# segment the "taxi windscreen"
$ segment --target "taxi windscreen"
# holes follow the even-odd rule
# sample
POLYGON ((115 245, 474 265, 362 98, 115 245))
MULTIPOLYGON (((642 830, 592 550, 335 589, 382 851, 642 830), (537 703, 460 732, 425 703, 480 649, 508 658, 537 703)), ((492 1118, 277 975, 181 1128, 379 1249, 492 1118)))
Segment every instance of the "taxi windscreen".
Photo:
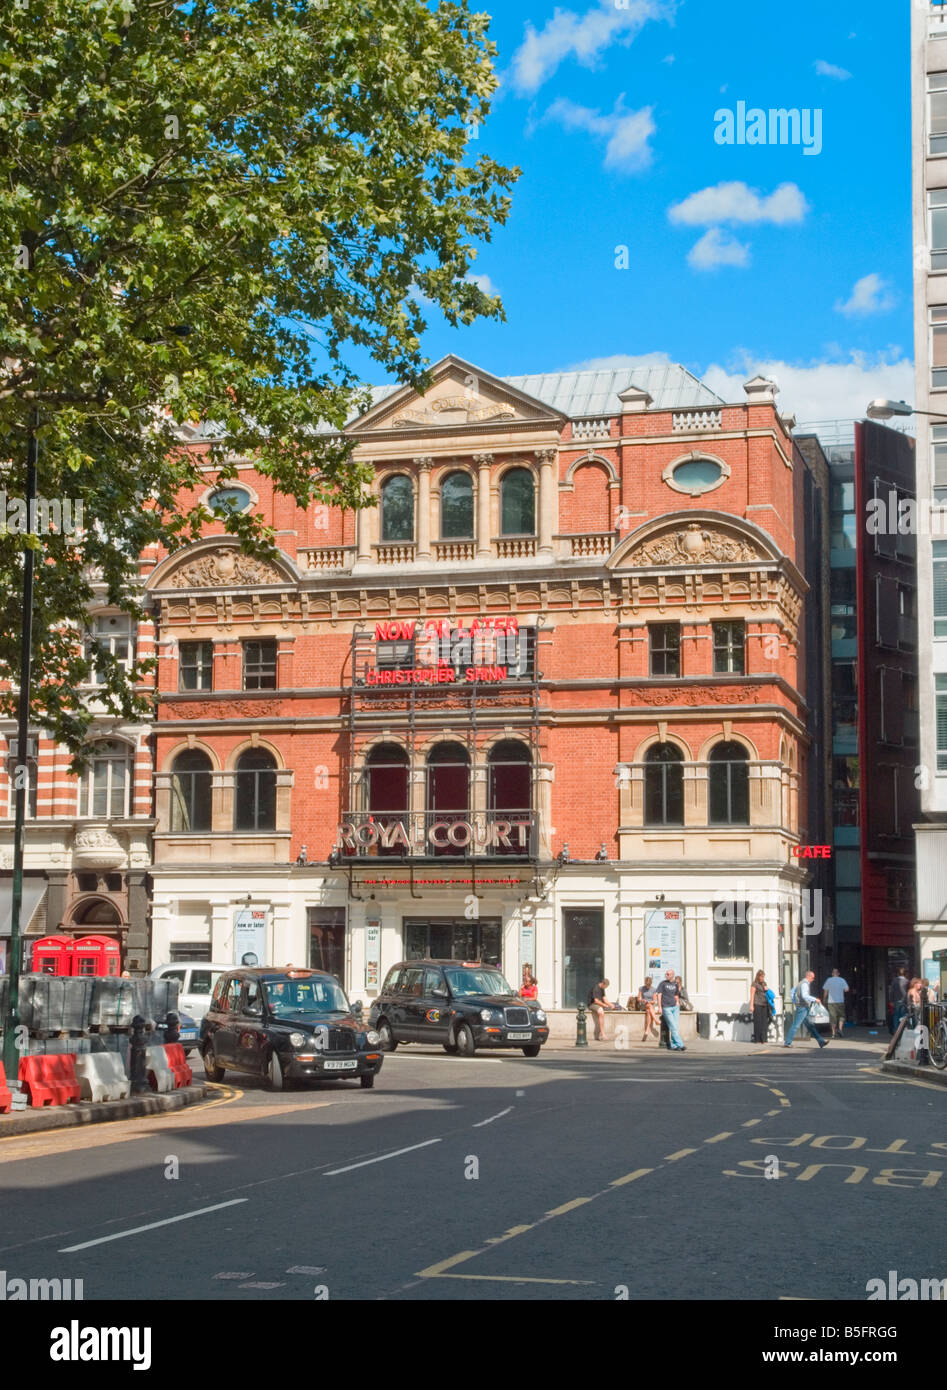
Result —
POLYGON ((478 995, 486 995, 490 996, 515 994, 510 985, 499 971, 491 968, 445 967, 445 975, 453 996, 478 995))
POLYGON ((346 1014, 350 1011, 347 999, 340 985, 332 979, 319 979, 266 981, 264 986, 270 1010, 277 1016, 290 1016, 303 1014, 342 1013, 346 1014))

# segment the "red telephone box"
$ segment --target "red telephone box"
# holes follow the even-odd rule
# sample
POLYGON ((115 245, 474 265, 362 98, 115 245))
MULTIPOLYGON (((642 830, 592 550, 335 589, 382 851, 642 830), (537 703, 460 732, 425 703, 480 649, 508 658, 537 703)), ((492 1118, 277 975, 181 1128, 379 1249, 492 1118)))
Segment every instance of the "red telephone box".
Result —
POLYGON ((59 976, 70 976, 73 972, 73 951, 74 943, 71 937, 54 935, 39 939, 33 945, 32 968, 33 972, 59 976))
POLYGON ((101 935, 90 935, 75 940, 73 944, 73 960, 72 971, 73 975, 94 976, 119 976, 121 951, 118 941, 113 938, 101 935))

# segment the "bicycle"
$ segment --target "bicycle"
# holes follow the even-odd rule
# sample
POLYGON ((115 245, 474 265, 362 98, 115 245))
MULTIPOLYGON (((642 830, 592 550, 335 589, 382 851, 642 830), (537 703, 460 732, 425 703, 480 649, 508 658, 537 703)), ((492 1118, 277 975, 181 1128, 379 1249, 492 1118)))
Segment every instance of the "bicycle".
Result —
POLYGON ((947 1016, 943 1005, 928 1007, 929 1033, 929 1056, 932 1065, 941 1070, 947 1068, 947 1016))

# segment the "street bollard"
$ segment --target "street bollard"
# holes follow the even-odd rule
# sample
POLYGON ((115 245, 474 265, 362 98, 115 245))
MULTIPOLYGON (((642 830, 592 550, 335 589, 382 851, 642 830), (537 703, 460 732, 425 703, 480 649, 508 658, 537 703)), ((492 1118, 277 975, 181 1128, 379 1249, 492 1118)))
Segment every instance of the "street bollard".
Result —
POLYGON ((587 1030, 587 1015, 586 1006, 580 1003, 577 1010, 576 1033, 575 1047, 588 1047, 587 1030))
POLYGON ((132 1021, 129 1052, 129 1065, 130 1091, 132 1095, 150 1092, 147 1076, 146 1059, 145 1020, 141 1015, 136 1015, 132 1021))
POLYGON ((179 1031, 180 1025, 180 1020, 179 1015, 172 1011, 167 1014, 164 1032, 164 1039, 165 1043, 170 1044, 178 1043, 180 1039, 179 1031))

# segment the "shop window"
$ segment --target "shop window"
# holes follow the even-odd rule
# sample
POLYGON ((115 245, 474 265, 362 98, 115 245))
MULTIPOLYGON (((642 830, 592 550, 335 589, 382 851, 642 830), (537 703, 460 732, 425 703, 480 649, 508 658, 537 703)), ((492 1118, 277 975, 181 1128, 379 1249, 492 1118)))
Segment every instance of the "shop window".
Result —
POLYGON ((747 825, 749 821, 749 776, 748 755, 745 749, 736 742, 731 741, 716 745, 710 753, 709 784, 709 819, 711 824, 747 825))
POLYGON ((712 623, 713 649, 713 669, 715 674, 745 674, 745 624, 741 621, 729 621, 712 623))
POLYGON ((243 689, 248 690, 271 690, 277 688, 277 643, 275 639, 248 640, 243 643, 243 689))
POLYGON ((523 468, 513 468, 503 475, 500 489, 501 511, 501 536, 533 535, 535 531, 535 486, 532 472, 523 468))
POLYGON ((276 763, 272 755, 267 750, 258 748, 245 751, 237 761, 235 779, 235 804, 234 825, 235 831, 270 831, 276 828, 276 763))
MULTIPOLYGON (((461 744, 446 742, 432 747, 427 760, 427 806, 426 829, 439 822, 453 823, 467 821, 469 811, 470 769, 468 752, 461 744)), ((440 833, 438 839, 447 843, 429 843, 429 852, 437 856, 458 857, 469 852, 468 846, 449 842, 450 829, 440 833)))
POLYGON ((386 543, 412 542, 414 538, 414 489, 411 479, 402 473, 386 479, 381 488, 381 542, 386 543))
POLYGON ((211 690, 213 685, 213 643, 209 641, 181 642, 179 646, 179 691, 211 690))
POLYGON ((440 492, 441 522, 441 537, 446 540, 455 539, 472 539, 474 532, 473 482, 469 474, 462 471, 456 471, 447 475, 442 482, 440 492))
POLYGON ((750 904, 744 901, 727 901, 714 904, 714 959, 720 961, 748 961, 750 957, 750 904))
POLYGON ((212 780, 212 766, 209 757, 200 750, 188 750, 179 754, 173 764, 171 784, 171 832, 205 832, 211 830, 212 780))
POLYGON ((129 745, 117 740, 102 740, 93 745, 91 756, 80 790, 80 816, 125 818, 129 815, 130 795, 133 768, 132 751, 129 745))
POLYGON ((670 676, 679 677, 681 673, 680 648, 680 628, 678 624, 666 623, 662 624, 652 624, 648 627, 650 651, 650 673, 652 677, 670 676))
POLYGON ((661 743, 651 747, 646 754, 644 779, 645 799, 645 825, 650 826, 672 825, 681 827, 684 823, 683 767, 683 755, 676 746, 666 743, 661 743))
MULTIPOLYGON (((425 918, 404 918, 404 953, 407 960, 433 959, 442 960, 478 960, 501 968, 501 919, 485 918, 472 921, 462 918, 425 918)), ((403 971, 401 990, 410 992, 409 986, 419 982, 423 989, 423 971, 417 970, 419 980, 415 981, 415 967, 403 971)))
POLYGON ((211 945, 207 942, 178 942, 170 944, 169 953, 170 962, 211 961, 211 945))

